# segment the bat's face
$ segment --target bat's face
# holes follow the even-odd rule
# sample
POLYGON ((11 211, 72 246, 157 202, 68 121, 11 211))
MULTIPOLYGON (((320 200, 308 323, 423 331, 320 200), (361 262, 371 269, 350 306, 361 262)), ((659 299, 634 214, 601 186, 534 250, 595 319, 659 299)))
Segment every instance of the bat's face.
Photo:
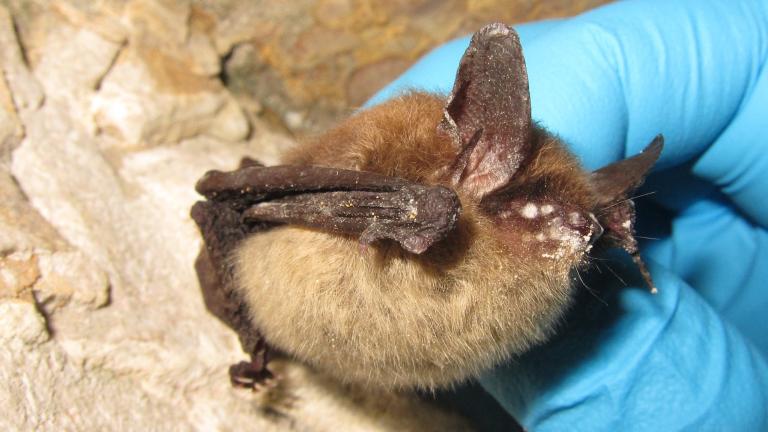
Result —
MULTIPOLYGON (((389 387, 440 387, 466 379, 546 339, 569 304, 577 269, 586 264, 590 247, 603 233, 603 224, 616 242, 631 250, 633 214, 630 205, 617 206, 627 214, 605 221, 594 214, 624 198, 628 189, 634 188, 659 154, 628 159, 621 168, 624 186, 608 181, 610 167, 592 174, 585 172, 560 142, 531 124, 527 77, 517 34, 505 25, 490 25, 476 34, 462 61, 451 98, 415 92, 361 113, 285 156, 286 165, 321 166, 376 173, 454 192, 461 206, 460 216, 436 237, 427 241, 401 241, 402 235, 379 235, 384 239, 362 249, 357 237, 338 234, 337 222, 311 223, 281 226, 249 236, 232 253, 236 289, 247 303, 252 323, 272 345, 346 381, 389 387)), ((310 205, 325 209, 328 194, 310 205)), ((422 239, 420 226, 404 237, 422 239)), ((434 207, 429 199, 411 209, 434 207)), ((334 205, 343 207, 354 200, 345 199, 334 205)), ((356 198, 356 211, 367 208, 356 198)), ((371 213, 374 226, 381 213, 371 213)))

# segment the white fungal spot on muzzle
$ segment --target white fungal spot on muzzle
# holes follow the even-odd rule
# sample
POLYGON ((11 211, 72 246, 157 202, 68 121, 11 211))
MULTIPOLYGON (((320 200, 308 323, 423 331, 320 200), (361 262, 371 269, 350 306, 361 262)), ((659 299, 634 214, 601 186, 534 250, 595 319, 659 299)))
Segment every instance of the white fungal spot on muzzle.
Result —
POLYGON ((527 203, 520 211, 520 213, 523 217, 528 219, 532 219, 537 217, 539 213, 538 207, 533 203, 527 203))
POLYGON ((573 212, 569 213, 569 221, 571 225, 577 226, 584 225, 586 222, 582 215, 580 213, 576 212, 573 212))

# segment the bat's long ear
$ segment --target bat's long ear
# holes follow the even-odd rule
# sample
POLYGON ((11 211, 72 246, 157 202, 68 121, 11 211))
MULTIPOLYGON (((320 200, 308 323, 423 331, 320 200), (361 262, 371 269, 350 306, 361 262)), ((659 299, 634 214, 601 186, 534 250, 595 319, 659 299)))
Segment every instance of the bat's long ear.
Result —
POLYGON ((613 163, 593 172, 590 179, 597 201, 597 206, 605 206, 626 198, 631 193, 641 185, 651 169, 658 159, 663 148, 663 135, 658 135, 642 152, 632 157, 613 163))
POLYGON ((590 179, 596 200, 598 221, 605 231, 599 242, 610 247, 621 247, 631 255, 652 293, 657 292, 649 271, 639 253, 637 241, 635 235, 635 209, 633 200, 628 195, 641 185, 660 155, 663 148, 663 137, 659 134, 640 154, 617 162, 602 168, 592 173, 590 179))
POLYGON ((499 23, 487 25, 475 34, 461 61, 452 93, 444 110, 444 118, 438 127, 439 131, 449 134, 457 147, 458 155, 448 174, 454 186, 461 188, 481 198, 507 184, 530 153, 531 111, 527 72, 518 35, 511 27, 499 23))

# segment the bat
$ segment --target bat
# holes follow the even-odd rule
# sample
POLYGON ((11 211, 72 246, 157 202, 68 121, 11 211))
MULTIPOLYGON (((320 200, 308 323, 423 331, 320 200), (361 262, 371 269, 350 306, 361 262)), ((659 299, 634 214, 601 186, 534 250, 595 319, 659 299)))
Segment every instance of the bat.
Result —
POLYGON ((205 244, 195 264, 207 309, 236 331, 250 360, 229 368, 233 385, 257 387, 272 377, 267 366, 270 349, 285 353, 343 381, 389 389, 446 387, 474 376, 548 339, 575 293, 574 273, 589 264, 588 252, 595 245, 623 248, 631 255, 652 291, 656 290, 639 253, 634 233, 635 211, 630 195, 639 186, 662 152, 663 138, 659 135, 640 154, 588 173, 559 140, 532 122, 527 72, 519 39, 512 27, 492 23, 475 34, 461 61, 451 95, 447 96, 414 91, 356 114, 329 131, 284 154, 280 166, 266 167, 247 159, 234 172, 209 171, 195 186, 206 199, 195 204, 190 214, 199 227, 205 244))

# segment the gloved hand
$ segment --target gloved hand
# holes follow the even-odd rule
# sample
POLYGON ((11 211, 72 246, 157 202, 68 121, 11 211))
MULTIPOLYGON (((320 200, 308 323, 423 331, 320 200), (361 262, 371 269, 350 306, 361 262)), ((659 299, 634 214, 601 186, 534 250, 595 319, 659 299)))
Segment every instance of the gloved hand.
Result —
MULTIPOLYGON (((768 3, 760 0, 731 2, 672 0, 616 2, 571 19, 518 26, 529 73, 533 119, 562 138, 591 170, 639 152, 658 132, 665 136, 665 148, 655 172, 644 187, 657 193, 638 200, 641 235, 653 228, 660 239, 640 244, 660 292, 654 297, 638 282, 626 288, 608 271, 587 282, 595 293, 582 298, 555 340, 482 377, 481 384, 528 429, 538 431, 724 430, 735 431, 768 430, 768 182, 768 3)), ((469 41, 467 37, 437 48, 372 100, 372 104, 405 87, 450 92, 458 62, 469 41)))

